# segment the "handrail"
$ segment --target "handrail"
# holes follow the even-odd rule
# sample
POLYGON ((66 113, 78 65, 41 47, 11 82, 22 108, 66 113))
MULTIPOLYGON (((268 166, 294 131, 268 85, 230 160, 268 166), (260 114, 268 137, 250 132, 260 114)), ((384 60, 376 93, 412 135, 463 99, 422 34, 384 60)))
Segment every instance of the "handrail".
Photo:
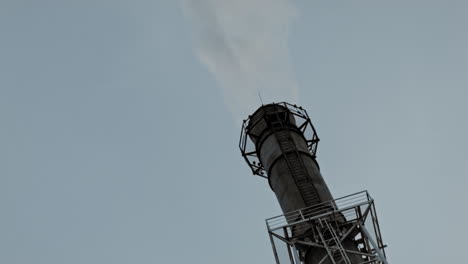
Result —
MULTIPOLYGON (((337 199, 328 201, 301 209, 289 212, 285 214, 276 216, 266 219, 267 226, 270 231, 294 225, 336 213, 340 211, 343 215, 356 207, 372 203, 373 201, 367 191, 362 191, 353 194, 341 197, 337 199)), ((351 217, 354 215, 349 215, 347 216, 351 217)))

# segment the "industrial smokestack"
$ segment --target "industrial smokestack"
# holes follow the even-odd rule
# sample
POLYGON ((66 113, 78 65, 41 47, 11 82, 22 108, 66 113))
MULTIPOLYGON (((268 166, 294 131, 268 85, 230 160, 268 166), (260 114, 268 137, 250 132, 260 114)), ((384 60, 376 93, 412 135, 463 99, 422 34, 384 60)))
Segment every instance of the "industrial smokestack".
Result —
POLYGON ((281 257, 275 248, 274 238, 285 237, 280 239, 287 242, 289 264, 331 264, 386 263, 385 256, 380 250, 384 247, 380 238, 380 232, 378 229, 377 242, 370 241, 371 237, 364 226, 367 215, 372 209, 373 204, 366 192, 366 200, 360 203, 369 204, 369 208, 364 210, 364 218, 360 205, 352 206, 361 196, 352 196, 346 197, 342 200, 334 200, 332 195, 325 182, 316 159, 316 152, 319 139, 308 115, 302 108, 286 103, 272 104, 262 106, 245 121, 243 125, 240 142, 240 147, 242 154, 251 168, 254 174, 267 178, 270 186, 276 196, 284 215, 267 222, 277 263, 285 263, 280 261, 281 257), (339 207, 344 202, 350 205, 344 209, 339 207), (356 217, 352 218, 351 213, 356 212, 356 217), (356 211, 348 211, 352 208, 356 211))
MULTIPOLYGON (((247 125, 247 134, 255 144, 259 159, 265 170, 269 180, 270 185, 275 194, 284 213, 315 205, 325 201, 332 200, 333 198, 321 174, 313 153, 309 152, 309 147, 303 133, 297 125, 294 116, 287 107, 279 104, 271 104, 260 107, 251 117, 247 125)), ((314 143, 318 143, 318 138, 316 138, 314 143)))

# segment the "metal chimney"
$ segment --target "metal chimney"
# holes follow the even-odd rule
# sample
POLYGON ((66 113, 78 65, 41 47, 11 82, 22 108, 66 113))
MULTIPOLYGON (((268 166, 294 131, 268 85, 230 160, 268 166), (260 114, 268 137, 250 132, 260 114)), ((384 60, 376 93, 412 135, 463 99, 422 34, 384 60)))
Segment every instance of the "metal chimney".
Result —
POLYGON ((274 103, 262 106, 243 123, 240 144, 241 153, 252 170, 253 174, 266 178, 280 205, 284 215, 267 219, 267 226, 277 264, 289 263, 294 264, 328 264, 387 263, 373 200, 366 191, 334 200, 321 174, 316 158, 317 145, 319 141, 317 134, 306 111, 300 107, 286 103, 274 103), (372 226, 370 232, 366 227, 367 221, 372 226))

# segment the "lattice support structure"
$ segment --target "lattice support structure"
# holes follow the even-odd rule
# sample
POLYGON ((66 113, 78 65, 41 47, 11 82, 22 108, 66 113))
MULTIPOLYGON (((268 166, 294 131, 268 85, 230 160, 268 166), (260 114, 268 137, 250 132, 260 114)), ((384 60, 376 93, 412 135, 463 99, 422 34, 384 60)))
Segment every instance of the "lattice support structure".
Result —
POLYGON ((358 193, 288 213, 284 215, 274 217, 266 220, 269 235, 277 264, 304 264, 308 254, 319 254, 316 252, 324 252, 320 257, 319 264, 388 264, 380 230, 374 202, 367 192, 363 191, 358 193), (356 244, 352 247, 343 244, 350 241, 356 244), (350 261, 360 259, 358 263, 350 261), (357 248, 352 251, 348 248, 357 248))

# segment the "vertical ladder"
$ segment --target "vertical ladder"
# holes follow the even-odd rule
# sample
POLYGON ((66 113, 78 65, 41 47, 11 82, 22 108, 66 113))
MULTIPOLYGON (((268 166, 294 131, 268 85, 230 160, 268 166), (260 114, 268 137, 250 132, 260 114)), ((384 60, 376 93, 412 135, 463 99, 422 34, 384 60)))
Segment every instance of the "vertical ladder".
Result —
POLYGON ((325 219, 319 219, 319 226, 317 226, 317 230, 322 242, 326 249, 329 257, 333 264, 352 264, 346 252, 346 251, 341 243, 341 239, 337 234, 333 226, 325 219))
POLYGON ((315 205, 321 203, 320 199, 309 175, 307 171, 303 160, 298 151, 294 141, 291 137, 289 128, 285 128, 284 124, 280 118, 280 116, 276 112, 277 120, 270 123, 270 127, 275 135, 286 162, 291 174, 302 197, 306 206, 307 207, 315 205))

